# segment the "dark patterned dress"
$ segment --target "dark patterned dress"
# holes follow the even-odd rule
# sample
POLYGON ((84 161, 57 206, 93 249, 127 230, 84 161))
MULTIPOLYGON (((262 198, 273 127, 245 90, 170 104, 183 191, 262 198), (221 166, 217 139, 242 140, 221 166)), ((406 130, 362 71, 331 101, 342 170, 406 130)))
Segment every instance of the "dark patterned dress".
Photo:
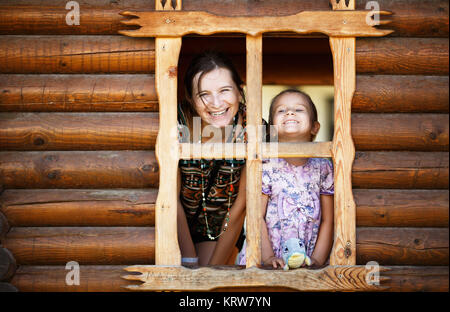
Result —
MULTIPOLYGON (((245 159, 240 160, 236 159, 225 159, 214 160, 202 159, 204 167, 203 172, 204 189, 206 190, 210 187, 209 193, 205 194, 206 200, 207 222, 214 238, 220 234, 224 218, 237 197, 242 168, 245 164, 245 159), (217 173, 213 181, 210 181, 214 168, 217 173), (231 192, 231 200, 229 200, 229 192, 231 192), (233 164, 233 174, 230 173, 233 164)), ((179 166, 181 177, 181 183, 180 200, 184 209, 194 244, 205 241, 211 241, 207 235, 207 230, 204 213, 201 206, 202 200, 202 189, 201 164, 200 160, 179 160, 179 166)), ((235 142, 240 143, 246 141, 245 132, 246 120, 245 105, 240 105, 239 109, 239 113, 243 118, 242 127, 236 127, 241 130, 237 135, 235 142)), ((180 107, 178 108, 178 119, 179 125, 186 125, 185 117, 180 107)))

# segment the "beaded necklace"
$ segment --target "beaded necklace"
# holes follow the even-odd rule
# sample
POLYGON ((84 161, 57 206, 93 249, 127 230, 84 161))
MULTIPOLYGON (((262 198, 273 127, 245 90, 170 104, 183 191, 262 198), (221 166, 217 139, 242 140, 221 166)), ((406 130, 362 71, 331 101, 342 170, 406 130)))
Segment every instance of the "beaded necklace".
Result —
MULTIPOLYGON (((234 190, 233 179, 234 167, 234 163, 232 160, 231 163, 230 178, 228 195, 228 199, 227 212, 225 218, 225 222, 223 230, 216 237, 212 236, 212 231, 209 227, 208 218, 207 220, 206 197, 209 194, 205 194, 205 186, 203 170, 205 166, 202 159, 200 159, 201 175, 202 200, 202 208, 204 215, 206 227, 207 232, 206 233, 210 240, 214 240, 221 236, 227 229, 228 227, 230 213, 231 199, 234 190)), ((238 118, 240 117, 236 114, 233 120, 233 129, 230 137, 227 141, 233 141, 234 136, 238 118)), ((201 137, 199 142, 201 144, 201 137)), ((210 182, 213 183, 213 181, 210 182)))

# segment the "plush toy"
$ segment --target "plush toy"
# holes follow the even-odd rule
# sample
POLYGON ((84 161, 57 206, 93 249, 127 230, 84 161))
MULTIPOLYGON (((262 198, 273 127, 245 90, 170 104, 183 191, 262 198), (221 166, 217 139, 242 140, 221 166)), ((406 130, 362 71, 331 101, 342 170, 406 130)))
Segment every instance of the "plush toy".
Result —
POLYGON ((311 259, 307 256, 304 242, 297 238, 290 238, 282 245, 283 254, 282 256, 285 263, 284 270, 295 269, 293 268, 298 268, 304 264, 305 262, 307 266, 311 265, 311 259))

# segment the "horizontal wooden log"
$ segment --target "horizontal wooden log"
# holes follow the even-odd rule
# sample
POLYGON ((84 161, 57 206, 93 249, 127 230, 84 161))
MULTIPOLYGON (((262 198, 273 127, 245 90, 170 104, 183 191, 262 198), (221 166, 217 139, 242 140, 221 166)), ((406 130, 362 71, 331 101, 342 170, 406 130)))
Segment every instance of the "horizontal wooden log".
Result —
POLYGON ((5 248, 1 247, 0 248, 0 281, 9 281, 13 276, 15 272, 17 267, 15 259, 9 250, 5 248))
MULTIPOLYGON (((36 265, 65 264, 70 261, 76 261, 82 264, 154 264, 154 229, 147 227, 13 227, 2 244, 9 249, 19 265, 25 264, 36 265)), ((397 228, 357 227, 357 264, 365 264, 370 261, 376 261, 381 265, 448 265, 448 228, 397 228)))
MULTIPOLYGON (((59 34, 85 34, 96 35, 116 34, 118 29, 126 29, 118 23, 122 18, 118 13, 126 9, 149 11, 154 10, 154 5, 150 5, 147 0, 127 1, 78 1, 80 5, 80 25, 74 26, 67 25, 65 21, 66 15, 69 11, 65 9, 66 1, 60 0, 49 3, 42 3, 36 0, 17 1, 12 5, 7 3, 0 5, 0 34, 29 34, 36 35, 59 34)), ((404 0, 400 1, 384 0, 378 0, 381 10, 393 11, 392 24, 388 26, 396 31, 390 36, 437 37, 448 37, 448 1, 434 1, 404 0)), ((268 0, 249 4, 247 0, 237 0, 230 2, 226 2, 219 0, 183 0, 183 10, 199 11, 200 10, 218 14, 234 16, 289 15, 305 10, 330 10, 329 1, 316 1, 268 0)), ((359 0, 356 3, 356 9, 361 10, 366 9, 367 1, 359 0)))
POLYGON ((154 189, 103 189, 99 190, 61 189, 46 189, 30 190, 11 189, 3 192, 0 196, 0 210, 8 219, 10 226, 17 227, 56 226, 154 226, 154 207, 158 190, 154 189))
MULTIPOLYGON (((127 286, 141 283, 139 282, 128 281, 120 277, 125 275, 124 266, 98 265, 80 265, 80 285, 67 285, 65 281, 68 270, 63 266, 36 266, 24 265, 19 267, 11 283, 21 292, 74 292, 78 291, 89 292, 117 292, 128 291, 126 287, 127 286)), ((386 292, 395 291, 448 291, 448 267, 424 266, 387 266, 387 270, 381 274, 391 279, 383 282, 383 286, 387 287, 386 292)), ((252 292, 263 291, 276 291, 276 289, 267 287, 240 287, 238 288, 219 288, 212 290, 221 292, 230 291, 248 291, 252 292)), ((289 288, 283 288, 282 291, 289 291, 289 288)))
POLYGON ((449 71, 449 42, 447 38, 385 38, 367 39, 356 39, 356 70, 358 74, 385 74, 406 75, 448 75, 449 71))
POLYGON ((65 152, 0 152, 0 184, 5 188, 101 188, 147 188, 158 187, 159 175, 158 164, 153 151, 87 151, 81 152, 77 151, 65 152))
MULTIPOLYGON (((0 184, 5 188, 64 188, 139 188, 158 187, 159 175, 159 169, 153 151, 76 151, 70 152, 57 151, 53 152, 0 152, 0 184)), ((448 169, 448 153, 444 152, 357 152, 353 166, 352 177, 352 183, 354 188, 370 189, 374 188, 413 189, 447 189, 449 180, 448 169)))
POLYGON ((429 151, 449 151, 449 114, 352 114, 352 136, 357 150, 392 150, 429 151))
POLYGON ((449 194, 448 190, 384 190, 354 189, 353 193, 356 205, 356 226, 362 227, 448 227, 449 217, 449 194))
POLYGON ((445 76, 430 76, 386 75, 357 75, 356 79, 356 89, 352 101, 352 113, 449 113, 449 77, 445 76))
POLYGON ((50 265, 37 266, 21 265, 16 272, 11 282, 20 292, 121 292, 128 291, 125 287, 133 283, 120 277, 126 273, 123 269, 127 266, 115 265, 80 265, 80 285, 67 285, 66 280, 66 276, 69 272, 63 265, 57 266, 48 266, 50 265))
POLYGON ((112 111, 124 112, 139 111, 158 111, 158 101, 155 89, 154 77, 150 75, 0 75, 0 111, 12 112, 16 111, 27 112, 89 112, 112 111))
POLYGON ((11 229, 3 243, 4 247, 10 250, 19 265, 28 264, 43 265, 64 264, 74 260, 80 264, 106 264, 110 265, 127 264, 154 264, 154 227, 16 227, 11 229))
MULTIPOLYGON (((7 218, 10 226, 17 227, 63 226, 154 226, 154 205, 157 193, 156 189, 105 190, 53 189, 11 189, 5 191, 0 197, 0 210, 7 218)), ((357 210, 356 226, 365 227, 448 227, 448 190, 413 190, 353 189, 357 210)))
POLYGON ((448 228, 387 228, 365 227, 357 227, 356 235, 357 239, 356 253, 357 257, 357 264, 365 264, 371 261, 375 261, 382 265, 435 265, 437 266, 449 264, 449 233, 448 228))
POLYGON ((391 279, 382 285, 389 287, 386 291, 395 292, 449 292, 449 266, 389 266, 389 271, 383 272, 383 276, 387 277, 391 279))
MULTIPOLYGON (((155 145, 159 122, 157 113, 1 113, 0 146, 3 150, 122 150, 153 149, 155 145)), ((448 151, 449 139, 448 114, 352 114, 352 134, 357 150, 401 150, 424 151, 448 151)))
POLYGON ((363 152, 357 151, 355 155, 352 171, 352 182, 353 188, 375 189, 379 188, 390 189, 448 189, 449 184, 449 155, 445 152, 363 152))
POLYGON ((154 149, 157 134, 159 127, 159 113, 147 113, 0 113, 0 148, 4 150, 123 150, 154 149))
MULTIPOLYGON (((377 0, 381 10, 386 10, 394 13, 389 19, 393 21, 387 27, 395 32, 389 36, 406 37, 448 37, 449 32, 448 25, 448 19, 449 5, 448 1, 442 0, 428 0, 424 1, 416 0, 377 0)), ((364 0, 355 0, 355 10, 365 10, 368 2, 364 0)), ((382 26, 379 28, 386 28, 386 26, 382 26)))
POLYGON ((0 72, 6 74, 73 74, 106 73, 153 73, 155 65, 154 60, 154 39, 146 38, 135 39, 122 36, 0 36, 0 72))

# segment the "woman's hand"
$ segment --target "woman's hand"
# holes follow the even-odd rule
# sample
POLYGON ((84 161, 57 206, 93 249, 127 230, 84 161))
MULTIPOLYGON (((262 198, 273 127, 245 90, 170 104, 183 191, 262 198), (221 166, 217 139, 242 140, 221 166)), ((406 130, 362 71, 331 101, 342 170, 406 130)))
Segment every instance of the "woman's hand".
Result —
POLYGON ((263 261, 263 265, 266 266, 273 265, 271 266, 275 269, 279 267, 279 268, 283 268, 285 265, 284 261, 281 259, 274 256, 272 256, 263 261))

